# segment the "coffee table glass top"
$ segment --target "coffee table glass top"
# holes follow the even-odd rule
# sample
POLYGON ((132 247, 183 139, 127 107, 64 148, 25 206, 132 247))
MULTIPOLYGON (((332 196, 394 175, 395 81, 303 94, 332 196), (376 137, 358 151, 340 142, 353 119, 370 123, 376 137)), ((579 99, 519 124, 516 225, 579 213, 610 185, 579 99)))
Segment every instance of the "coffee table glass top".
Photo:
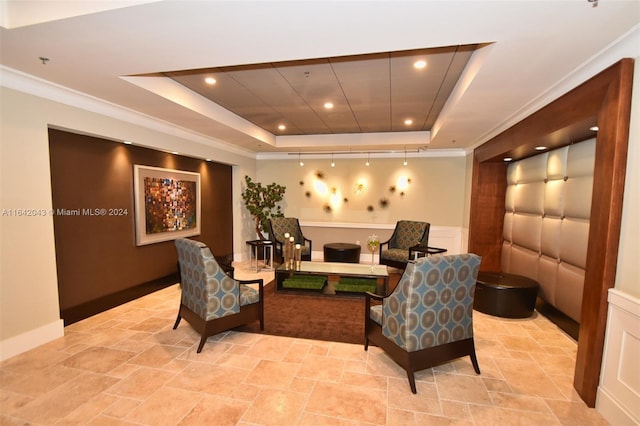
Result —
MULTIPOLYGON (((292 272, 330 274, 361 276, 389 277, 386 265, 373 265, 348 263, 326 262, 301 261, 301 267, 292 272)), ((285 265, 281 264, 278 268, 278 270, 282 271, 286 270, 285 265)))

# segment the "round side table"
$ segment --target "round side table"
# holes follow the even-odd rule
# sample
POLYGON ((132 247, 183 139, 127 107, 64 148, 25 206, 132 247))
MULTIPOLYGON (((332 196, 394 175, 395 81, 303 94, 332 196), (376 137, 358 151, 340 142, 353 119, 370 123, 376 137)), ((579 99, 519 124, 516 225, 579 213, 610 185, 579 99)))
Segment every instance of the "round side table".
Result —
POLYGON ((328 243, 323 246, 324 252, 324 262, 331 262, 354 263, 359 263, 360 259, 361 246, 356 244, 348 243, 328 243))

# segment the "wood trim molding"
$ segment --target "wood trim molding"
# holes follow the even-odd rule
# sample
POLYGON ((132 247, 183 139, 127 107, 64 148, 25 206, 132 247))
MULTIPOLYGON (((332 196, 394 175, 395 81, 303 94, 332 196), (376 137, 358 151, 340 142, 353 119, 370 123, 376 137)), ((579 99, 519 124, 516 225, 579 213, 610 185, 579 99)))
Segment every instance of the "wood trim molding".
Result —
POLYGON ((554 149, 593 137, 587 127, 597 124, 599 129, 596 139, 596 155, 587 261, 578 346, 574 376, 574 387, 588 406, 594 407, 600 374, 607 316, 607 291, 614 286, 620 233, 629 130, 634 59, 623 59, 476 149, 474 155, 469 236, 469 250, 483 256, 483 270, 499 270, 506 185, 506 167, 503 163, 503 157, 508 156, 518 160, 535 155, 535 146, 542 145, 554 149), (500 187, 504 178, 504 190, 500 187))
POLYGON ((590 407, 595 407, 597 388, 599 383, 607 320, 607 298, 608 290, 614 287, 616 274, 627 158, 633 74, 633 60, 624 60, 615 67, 616 72, 611 76, 607 89, 603 96, 598 114, 599 131, 596 140, 596 155, 587 260, 578 345, 574 378, 574 387, 590 407))
POLYGON ((504 203, 507 186, 507 164, 500 162, 480 162, 477 156, 474 156, 472 179, 472 187, 469 230, 469 252, 482 255, 481 271, 501 271, 501 256, 505 207, 504 203), (503 200, 499 204, 498 200, 503 200))

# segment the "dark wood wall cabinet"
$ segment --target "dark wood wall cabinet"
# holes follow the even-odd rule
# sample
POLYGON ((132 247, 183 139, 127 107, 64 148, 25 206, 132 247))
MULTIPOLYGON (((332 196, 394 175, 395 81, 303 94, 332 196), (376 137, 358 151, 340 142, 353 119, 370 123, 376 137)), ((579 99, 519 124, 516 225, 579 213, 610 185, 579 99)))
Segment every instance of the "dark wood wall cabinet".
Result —
POLYGON ((474 150, 469 239, 469 251, 483 256, 482 270, 489 271, 500 271, 503 218, 506 186, 506 166, 504 156, 517 160, 536 155, 535 146, 543 146, 554 149, 594 137, 589 127, 597 125, 595 164, 586 269, 574 380, 574 387, 589 406, 594 408, 602 360, 607 314, 607 291, 614 286, 619 242, 629 130, 634 59, 623 59, 474 150))

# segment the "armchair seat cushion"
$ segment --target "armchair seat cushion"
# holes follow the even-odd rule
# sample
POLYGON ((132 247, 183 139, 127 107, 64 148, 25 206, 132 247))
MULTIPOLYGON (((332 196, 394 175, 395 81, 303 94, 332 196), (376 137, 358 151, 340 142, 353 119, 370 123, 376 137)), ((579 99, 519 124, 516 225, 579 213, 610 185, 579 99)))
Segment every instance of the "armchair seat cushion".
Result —
POLYGON ((249 305, 254 303, 258 303, 260 300, 259 290, 249 285, 243 284, 239 284, 240 296, 240 305, 242 306, 249 305))
POLYGON ((407 262, 408 259, 409 249, 392 248, 387 250, 382 250, 381 254, 381 258, 384 259, 400 262, 407 262))
POLYGON ((422 246, 427 247, 430 227, 429 222, 425 222, 401 220, 396 223, 396 226, 389 240, 379 244, 379 255, 380 263, 397 268, 405 268, 408 261, 414 259, 409 259, 410 249, 416 246, 422 246))
POLYGON ((383 316, 382 311, 382 305, 375 305, 370 307, 370 311, 369 313, 370 319, 376 322, 377 324, 382 325, 383 316))

